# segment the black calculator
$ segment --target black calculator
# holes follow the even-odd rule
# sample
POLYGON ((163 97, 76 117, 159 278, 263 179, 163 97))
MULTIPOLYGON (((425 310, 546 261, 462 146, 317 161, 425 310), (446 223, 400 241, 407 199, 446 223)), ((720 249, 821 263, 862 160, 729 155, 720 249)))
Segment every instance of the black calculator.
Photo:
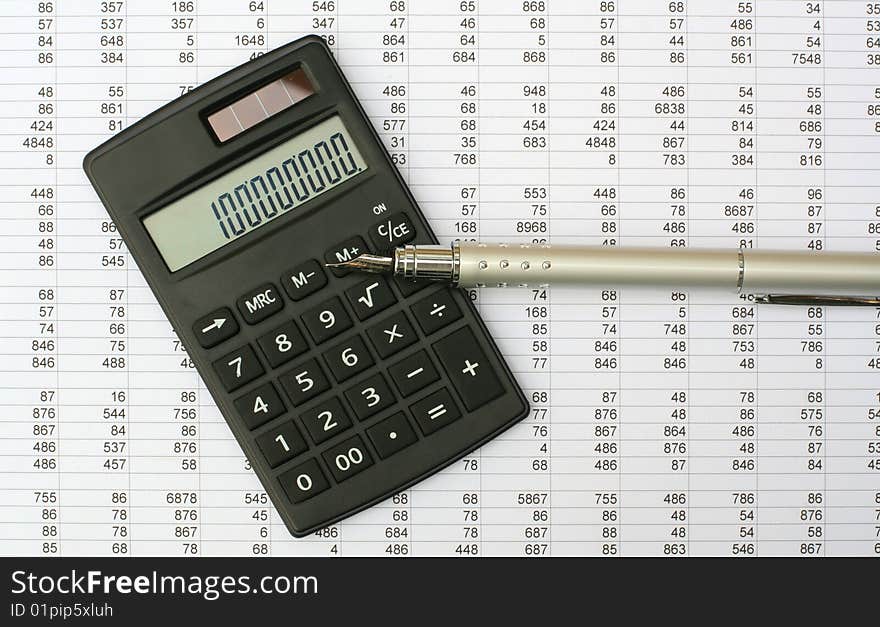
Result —
POLYGON ((93 150, 83 161, 86 173, 280 515, 294 536, 303 536, 395 494, 457 460, 526 416, 528 403, 465 292, 443 286, 341 272, 324 265, 407 243, 436 243, 436 239, 323 40, 310 35, 234 69, 171 102, 93 150))

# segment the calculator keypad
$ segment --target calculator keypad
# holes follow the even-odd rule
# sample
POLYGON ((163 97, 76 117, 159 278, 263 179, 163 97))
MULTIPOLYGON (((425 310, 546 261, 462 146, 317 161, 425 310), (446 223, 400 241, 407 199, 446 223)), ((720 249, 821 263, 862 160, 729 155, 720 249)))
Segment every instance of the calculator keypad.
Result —
MULTIPOLYGON (((405 451, 462 419, 462 407, 473 411, 505 391, 470 327, 454 327, 465 315, 453 291, 433 285, 367 275, 346 279, 347 288, 329 291, 336 279, 316 259, 306 259, 278 276, 282 290, 266 282, 236 299, 234 308, 221 307, 203 316, 192 327, 201 345, 211 348, 235 336, 248 336, 212 364, 222 385, 235 396, 233 403, 241 422, 251 432, 255 448, 292 504, 301 504, 345 483, 372 466, 407 457, 405 451), (243 334, 236 318, 247 323, 243 334)), ((404 214, 394 214, 368 231, 371 243, 396 245, 412 239, 413 227, 404 214)), ((344 260, 366 250, 363 238, 353 237, 329 249, 324 256, 327 261, 344 260)))

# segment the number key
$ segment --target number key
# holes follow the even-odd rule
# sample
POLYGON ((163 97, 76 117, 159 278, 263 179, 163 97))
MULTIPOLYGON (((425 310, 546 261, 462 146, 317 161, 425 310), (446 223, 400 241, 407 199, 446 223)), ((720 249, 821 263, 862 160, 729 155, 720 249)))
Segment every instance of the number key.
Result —
POLYGON ((257 342, 273 369, 283 364, 306 351, 308 347, 304 338, 293 320, 289 321, 267 334, 260 337, 257 342))
POLYGON ((234 403, 240 415, 250 430, 265 423, 282 414, 285 410, 284 405, 274 387, 271 383, 267 383, 237 399, 234 403))
POLYGON ((248 344, 214 361, 213 366, 226 390, 232 391, 261 376, 264 370, 253 350, 248 344))
POLYGON ((320 444, 340 432, 352 426, 351 420, 340 402, 337 398, 331 398, 300 414, 300 418, 311 438, 316 444, 320 444))
POLYGON ((340 482, 360 472, 373 464, 372 459, 362 440, 359 436, 355 436, 325 451, 323 456, 335 479, 340 482))
POLYGON ((329 389, 330 385, 316 359, 310 359, 289 371, 278 379, 294 405, 300 405, 308 400, 329 389))
POLYGON ((344 381, 371 366, 374 362, 363 341, 358 335, 333 347, 323 355, 335 379, 340 382, 344 381))
POLYGON ((270 466, 274 468, 304 452, 308 447, 293 422, 286 422, 274 428, 256 438, 256 442, 260 450, 269 463, 270 466))
POLYGON ((359 420, 364 420, 394 403, 394 397, 384 379, 379 373, 346 390, 345 396, 359 420))
POLYGON ((319 344, 337 335, 352 326, 352 322, 338 297, 334 297, 303 314, 302 319, 309 333, 314 341, 319 344))
POLYGON ((294 503, 300 503, 329 488, 329 484, 315 459, 311 459, 280 475, 279 480, 290 501, 294 503))

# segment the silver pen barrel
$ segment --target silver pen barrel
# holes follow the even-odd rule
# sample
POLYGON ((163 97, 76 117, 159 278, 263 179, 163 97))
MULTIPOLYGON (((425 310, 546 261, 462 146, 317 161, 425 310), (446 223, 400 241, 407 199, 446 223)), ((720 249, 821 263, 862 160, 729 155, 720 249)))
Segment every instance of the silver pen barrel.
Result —
MULTIPOLYGON (((493 244, 473 242, 456 242, 451 246, 406 246, 396 250, 394 260, 395 273, 410 278, 448 281, 463 287, 529 287, 566 284, 606 286, 634 285, 679 288, 712 288, 756 294, 788 294, 807 300, 813 295, 880 295, 880 255, 861 253, 737 250, 667 248, 600 247, 534 244, 493 244)), ((875 304, 876 299, 859 299, 858 304, 875 304)))

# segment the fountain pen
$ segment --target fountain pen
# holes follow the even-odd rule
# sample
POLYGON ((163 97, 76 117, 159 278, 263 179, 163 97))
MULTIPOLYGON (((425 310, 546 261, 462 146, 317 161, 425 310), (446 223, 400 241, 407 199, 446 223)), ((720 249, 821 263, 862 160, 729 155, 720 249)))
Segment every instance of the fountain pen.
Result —
POLYGON ((395 275, 404 279, 438 281, 461 287, 545 287, 553 285, 670 287, 674 289, 719 288, 751 295, 760 303, 802 305, 857 305, 880 306, 880 253, 775 251, 744 248, 727 250, 711 249, 608 247, 540 244, 514 244, 455 241, 450 246, 410 244, 395 248, 390 256, 366 254, 327 265, 338 269, 395 275))

